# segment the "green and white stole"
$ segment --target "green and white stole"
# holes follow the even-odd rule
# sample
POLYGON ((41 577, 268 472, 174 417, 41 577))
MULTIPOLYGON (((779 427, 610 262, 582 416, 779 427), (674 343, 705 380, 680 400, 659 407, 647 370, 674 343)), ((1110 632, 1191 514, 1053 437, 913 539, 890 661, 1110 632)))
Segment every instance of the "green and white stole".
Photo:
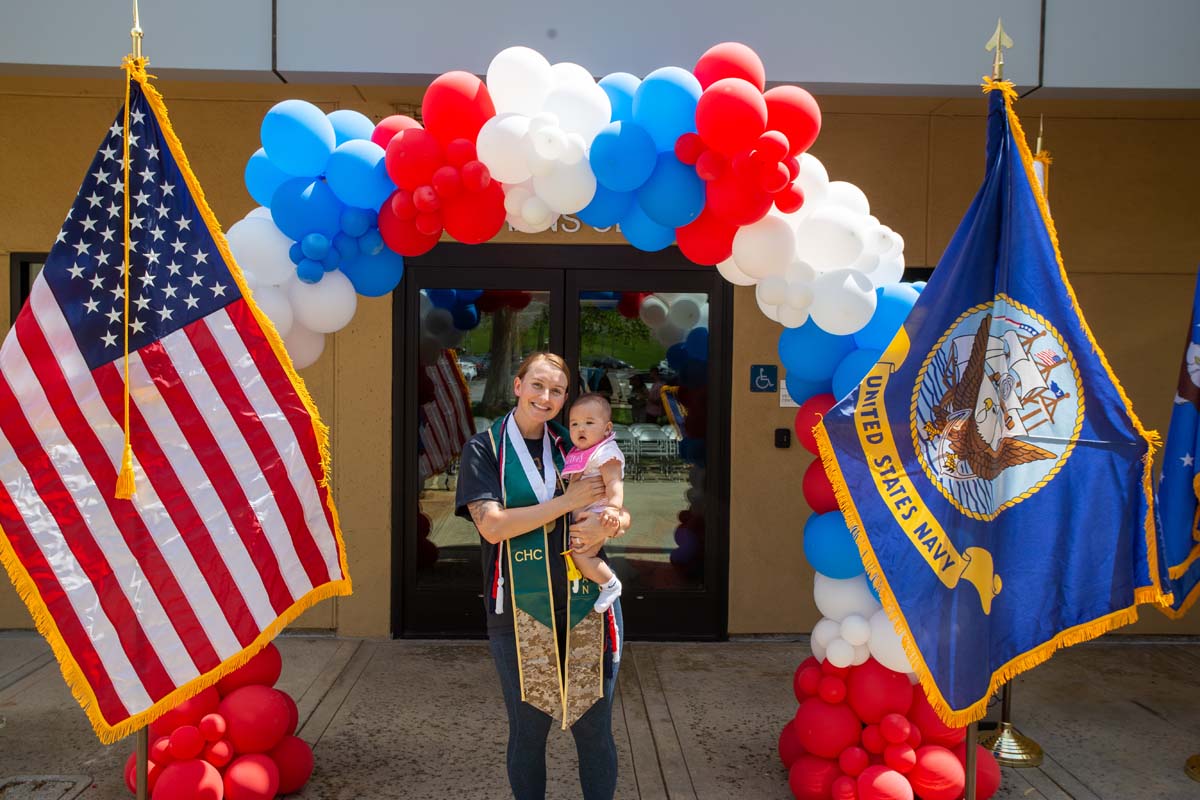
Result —
MULTIPOLYGON (((507 582, 513 613, 522 696, 522 700, 561 721, 564 729, 575 723, 603 694, 604 616, 594 613, 593 606, 599 590, 595 583, 583 579, 576 597, 568 590, 563 598, 553 597, 549 558, 566 558, 550 548, 549 536, 557 523, 551 522, 501 543, 501 555, 507 555, 507 582), (560 663, 555 615, 555 603, 567 604, 566 656, 560 663)), ((505 507, 516 508, 536 505, 552 498, 561 482, 562 460, 571 443, 564 428, 553 421, 547 424, 543 437, 543 471, 539 473, 511 413, 493 423, 488 433, 499 465, 505 507)), ((563 518, 564 532, 569 526, 569 519, 563 518)))

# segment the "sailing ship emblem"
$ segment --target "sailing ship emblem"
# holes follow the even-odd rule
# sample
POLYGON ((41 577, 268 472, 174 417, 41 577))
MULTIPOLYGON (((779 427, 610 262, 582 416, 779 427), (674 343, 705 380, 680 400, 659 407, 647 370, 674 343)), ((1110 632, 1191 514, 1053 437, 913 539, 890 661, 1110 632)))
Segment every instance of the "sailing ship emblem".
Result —
POLYGON ((993 302, 976 306, 959 317, 928 356, 917 379, 913 428, 914 447, 929 478, 962 513, 974 518, 987 520, 1035 493, 1056 474, 1072 450, 1083 416, 1083 401, 1077 367, 1062 337, 1041 315, 1004 295, 998 295, 993 302))

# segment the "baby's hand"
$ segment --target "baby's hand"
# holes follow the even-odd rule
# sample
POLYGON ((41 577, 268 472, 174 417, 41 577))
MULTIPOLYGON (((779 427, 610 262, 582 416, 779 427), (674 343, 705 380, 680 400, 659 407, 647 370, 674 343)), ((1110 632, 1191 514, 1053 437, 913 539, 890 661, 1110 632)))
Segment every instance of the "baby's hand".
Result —
POLYGON ((620 525, 620 509, 611 506, 607 506, 600 514, 600 521, 603 526, 614 529, 618 529, 620 525))

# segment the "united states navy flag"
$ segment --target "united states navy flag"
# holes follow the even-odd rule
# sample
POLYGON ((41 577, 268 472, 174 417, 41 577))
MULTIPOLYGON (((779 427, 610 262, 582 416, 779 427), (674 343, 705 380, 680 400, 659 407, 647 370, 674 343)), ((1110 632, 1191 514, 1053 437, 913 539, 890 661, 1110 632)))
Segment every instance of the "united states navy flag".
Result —
POLYGON ((1200 283, 1198 283, 1193 305, 1190 327, 1179 376, 1178 385, 1164 452, 1159 488, 1159 509, 1164 547, 1174 598, 1173 608, 1167 615, 1176 618, 1182 616, 1200 596, 1200 508, 1198 502, 1200 483, 1200 398, 1200 283))
POLYGON ((822 456, 867 568, 933 706, 947 723, 961 725, 984 716, 989 696, 1009 679, 1047 659, 1055 651, 1134 621, 1138 602, 1165 602, 1150 483, 1151 457, 1158 435, 1144 430, 1081 314, 1063 267, 1052 220, 1033 174, 1031 155, 1012 106, 1016 96, 1009 82, 986 81, 990 103, 985 180, 907 321, 868 376, 827 415, 817 431, 822 456))

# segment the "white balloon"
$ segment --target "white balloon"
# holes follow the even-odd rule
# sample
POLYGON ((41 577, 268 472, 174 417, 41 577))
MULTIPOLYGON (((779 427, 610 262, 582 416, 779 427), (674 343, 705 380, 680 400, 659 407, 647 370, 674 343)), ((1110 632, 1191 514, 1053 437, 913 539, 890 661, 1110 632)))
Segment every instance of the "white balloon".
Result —
POLYGON ((857 666, 866 662, 871 656, 870 650, 868 645, 864 643, 864 644, 854 646, 855 655, 850 666, 857 666))
POLYGON ((452 313, 446 309, 440 308, 433 308, 423 321, 423 328, 426 335, 439 341, 443 340, 454 327, 452 313))
POLYGON ((796 308, 789 305, 776 306, 777 321, 785 327, 790 328, 797 328, 802 326, 807 322, 810 317, 810 311, 806 308, 796 308))
POLYGON ((779 312, 781 307, 764 304, 758 296, 756 291, 755 296, 756 302, 761 312, 769 319, 774 322, 780 322, 779 312))
POLYGON ((585 208, 591 201, 595 195, 597 183, 589 163, 584 159, 572 165, 557 163, 544 175, 535 175, 533 182, 535 192, 551 209, 560 214, 573 214, 585 208))
POLYGON ((583 66, 573 62, 558 62, 552 65, 552 70, 557 86, 577 84, 590 84, 595 85, 595 80, 588 70, 583 66))
POLYGON ((840 627, 840 636, 852 645, 857 646, 865 644, 871 636, 871 629, 868 619, 858 614, 851 614, 842 621, 840 627))
POLYGON ((659 343, 668 348, 685 340, 687 331, 675 325, 668 321, 654 330, 653 335, 659 343))
POLYGON ((709 326, 709 304, 705 301, 700 308, 700 319, 696 327, 703 327, 707 329, 709 326))
POLYGON ((530 197, 522 204, 520 216, 529 226, 538 227, 550 224, 556 216, 544 200, 535 195, 530 197))
POLYGON ((828 333, 841 336, 852 334, 860 330, 870 321, 877 304, 877 297, 871 280, 861 274, 849 269, 841 269, 820 274, 813 285, 814 297, 810 312, 816 324, 828 333))
POLYGON ((808 153, 804 153, 799 156, 799 175, 797 181, 804 194, 805 200, 801 210, 807 209, 813 209, 825 202, 828 191, 829 181, 828 173, 823 164, 814 156, 808 153))
POLYGON ((819 644, 814 641, 810 641, 810 649, 813 655, 819 662, 823 662, 826 657, 826 650, 825 646, 819 644))
POLYGON ((700 318, 700 305, 691 297, 682 297, 675 300, 671 305, 668 313, 667 322, 685 332, 689 331, 696 326, 700 318))
POLYGON ((574 132, 567 133, 567 144, 560 158, 562 162, 568 165, 573 165, 577 163, 587 155, 588 145, 581 134, 574 132))
POLYGON ((745 274, 738 266, 732 256, 717 264, 716 268, 723 278, 734 285, 743 285, 741 286, 753 285, 757 283, 756 279, 745 274))
POLYGON ((829 663, 835 667, 842 668, 851 666, 854 660, 855 652, 855 648, 843 639, 837 638, 830 642, 826 648, 826 656, 829 663))
POLYGON ((524 141, 530 130, 530 119, 523 114, 506 113, 490 118, 479 131, 476 146, 477 158, 487 166, 493 178, 505 184, 518 184, 530 178, 531 174, 527 161, 524 141))
POLYGON ((323 352, 325 345, 325 335, 308 329, 298 324, 293 324, 288 334, 282 338, 287 351, 293 362, 295 369, 304 369, 317 361, 323 352))
POLYGON ((547 125, 529 133, 535 151, 541 158, 552 161, 557 160, 563 155, 567 145, 567 136, 561 127, 547 125))
POLYGON ((656 296, 645 298, 640 308, 639 315, 642 322, 652 329, 662 325, 667 321, 668 309, 667 304, 656 296))
POLYGON ((281 337, 286 337, 293 326, 294 316, 293 310, 287 294, 279 288, 271 286, 261 286, 253 291, 252 299, 258 307, 271 321, 281 337))
POLYGON ((590 141, 610 122, 612 110, 607 94, 588 75, 586 83, 581 80, 565 83, 561 83, 552 90, 546 98, 544 104, 545 109, 558 115, 561 127, 565 130, 579 133, 586 141, 590 141))
POLYGON ((542 108, 546 97, 555 86, 556 76, 548 61, 538 52, 529 48, 517 46, 505 49, 494 57, 488 67, 486 79, 488 91, 498 112, 512 112, 532 116, 538 113, 542 108))
POLYGON ((560 127, 560 121, 556 114, 549 112, 543 111, 530 118, 529 131, 535 132, 545 127, 560 127))
POLYGON ((272 220, 259 217, 247 217, 232 226, 226 234, 232 255, 237 263, 245 271, 253 272, 261 285, 278 285, 295 275, 295 267, 290 258, 289 254, 293 241, 280 231, 272 220))
POLYGON ((733 256, 738 266, 746 275, 760 280, 771 275, 783 275, 794 257, 796 246, 796 234, 788 223, 781 217, 767 215, 753 224, 739 228, 733 240, 733 256))
POLYGON ((506 212, 510 215, 520 216, 523 205, 528 200, 533 197, 532 186, 531 182, 518 185, 504 185, 505 198, 504 203, 506 212))
POLYGON ((811 265, 804 261, 797 259, 791 262, 785 274, 786 280, 790 283, 810 283, 816 279, 817 272, 811 265))
POLYGON ((787 301, 789 283, 783 276, 774 275, 766 277, 756 286, 756 294, 762 303, 775 306, 783 304, 787 301))
POLYGON ((828 646, 829 643, 840 636, 839 627, 839 623, 831 619, 823 618, 814 626, 810 639, 811 641, 819 644, 823 647, 828 646))
POLYGON ((809 313, 814 296, 813 286, 811 282, 788 282, 785 295, 785 304, 791 308, 809 313))
POLYGON ((865 249, 850 268, 856 271, 868 275, 872 273, 878 268, 880 261, 880 256, 877 254, 865 249))
POLYGON ((507 223, 512 226, 515 230, 525 233, 533 234, 542 232, 549 229, 557 217, 552 216, 542 225, 531 225, 524 220, 519 214, 509 214, 506 218, 507 223))
POLYGON ((871 593, 867 584, 865 574, 848 579, 835 579, 820 573, 815 573, 814 598, 817 606, 823 615, 839 623, 852 613, 868 618, 881 608, 871 593))
POLYGON ((844 181, 829 182, 826 202, 835 205, 841 206, 857 214, 865 217, 870 215, 870 207, 868 199, 864 192, 854 184, 844 181))
POLYGON ((903 276, 904 268, 904 263, 903 253, 881 260, 880 265, 869 276, 876 287, 899 283, 903 276))
POLYGON ((295 322, 317 333, 332 333, 346 326, 353 318, 357 305, 357 295, 350 280, 340 271, 326 272, 321 280, 313 285, 298 280, 289 284, 289 297, 295 316, 295 322))
POLYGON ((246 216, 245 219, 256 218, 272 219, 270 208, 263 206, 258 206, 250 211, 246 216))
POLYGON ((259 287, 261 283, 257 276, 252 272, 243 268, 242 271, 242 277, 244 282, 249 289, 253 291, 259 287))
POLYGON ((871 636, 868 642, 871 654, 880 664, 894 671, 904 673, 910 673, 914 671, 905 652, 901 638, 894 627, 886 612, 881 609, 870 617, 871 636))
POLYGON ((432 302, 423 290, 419 295, 419 315, 422 320, 425 317, 433 307, 432 302))
POLYGON ((864 249, 862 218, 849 210, 836 206, 827 205, 816 209, 796 227, 795 238, 797 256, 819 270, 827 270, 848 267, 856 261, 864 249))

